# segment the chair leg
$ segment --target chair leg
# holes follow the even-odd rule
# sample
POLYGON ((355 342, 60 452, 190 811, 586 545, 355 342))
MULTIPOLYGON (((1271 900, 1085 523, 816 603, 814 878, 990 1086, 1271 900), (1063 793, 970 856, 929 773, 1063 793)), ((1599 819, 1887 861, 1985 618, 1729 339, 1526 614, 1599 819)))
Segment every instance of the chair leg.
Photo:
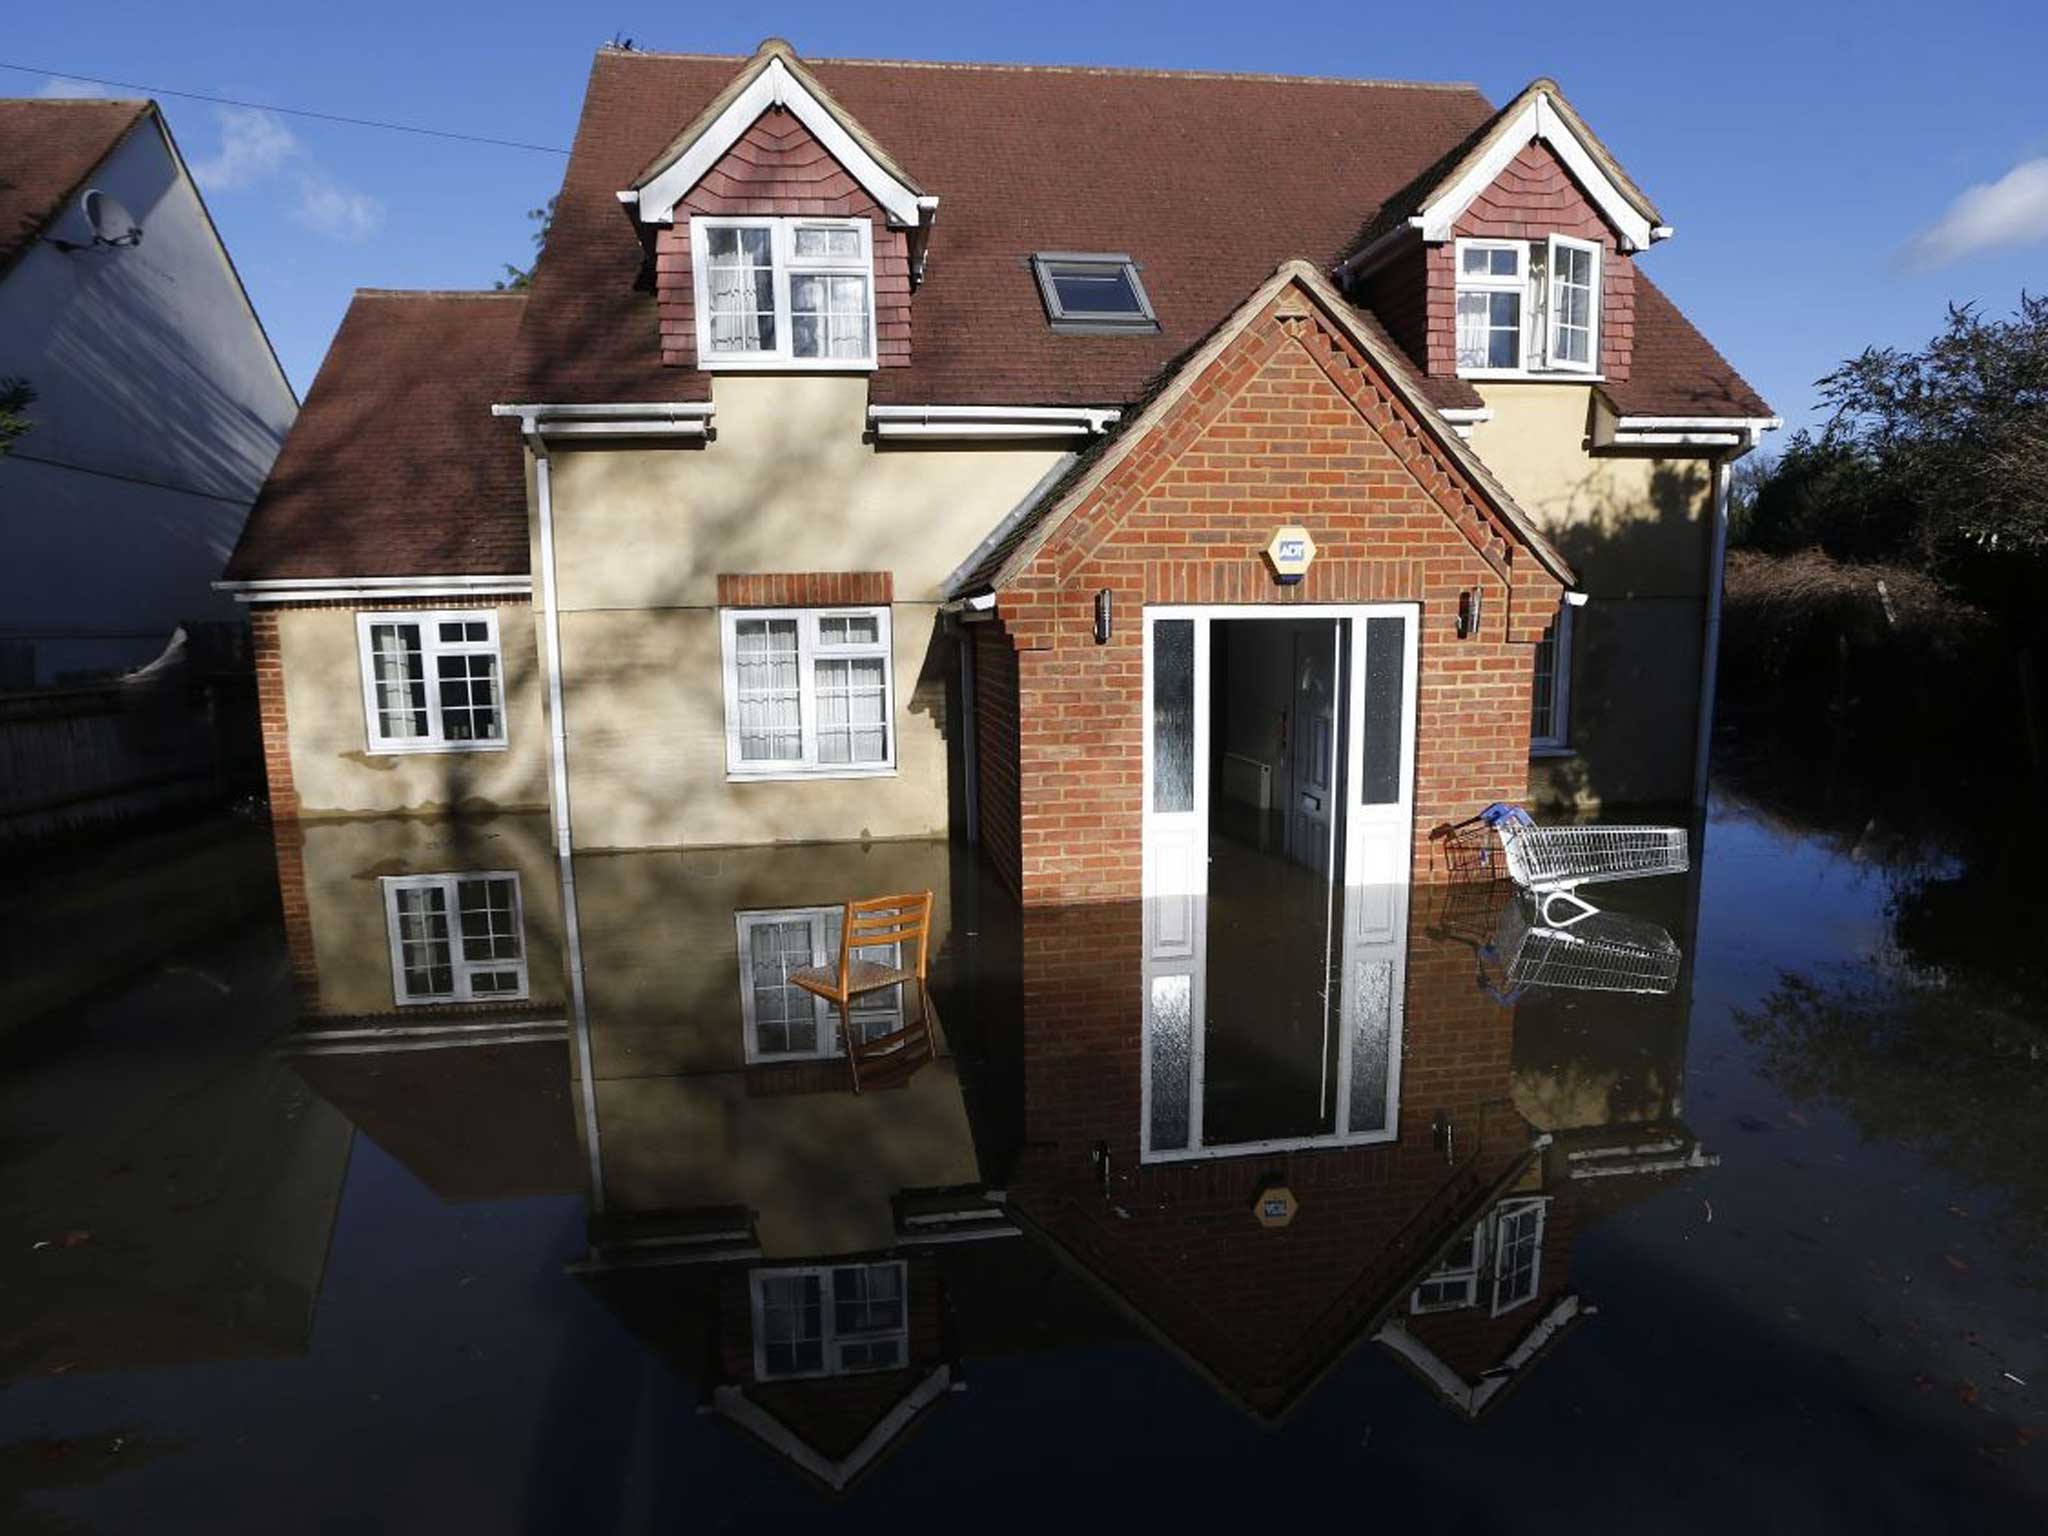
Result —
POLYGON ((839 998, 842 1039, 849 1064, 853 1092, 857 1095, 862 1093, 856 1040, 851 1031, 850 1018, 850 995, 839 998))
POLYGON ((935 1060, 934 1020, 931 1007, 928 988, 921 978, 918 982, 920 998, 920 1017, 925 1033, 926 1061, 935 1060))

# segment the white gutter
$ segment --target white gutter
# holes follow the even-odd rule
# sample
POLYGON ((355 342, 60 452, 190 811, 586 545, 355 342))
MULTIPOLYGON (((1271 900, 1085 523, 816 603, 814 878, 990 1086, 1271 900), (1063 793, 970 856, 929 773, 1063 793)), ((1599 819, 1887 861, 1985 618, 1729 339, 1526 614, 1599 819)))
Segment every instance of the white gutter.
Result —
POLYGON ((211 583, 213 589, 233 595, 240 603, 429 597, 463 597, 489 595, 530 595, 532 587, 531 577, 518 575, 466 575, 457 574, 386 577, 292 578, 252 580, 217 580, 211 583))
POLYGON ((539 551, 541 612, 546 644, 552 825, 560 874, 563 928, 566 941, 573 1027, 583 1091, 584 1124, 590 1168, 592 1209, 602 1213, 605 1203, 588 1009, 574 873, 571 805, 566 760, 566 732, 560 620, 552 506, 551 460, 541 423, 532 419, 522 424, 534 455, 535 499, 539 551))
POLYGON ((1704 806, 1708 791, 1710 748, 1716 700, 1719 643, 1721 630, 1731 481, 1734 454, 1718 459, 1714 465, 1713 517, 1707 610, 1703 638, 1703 659, 1696 725, 1696 751, 1693 781, 1693 805, 1704 806))
POLYGON ((611 403, 539 403, 493 404, 494 416, 517 419, 528 439, 580 436, 609 437, 677 437, 700 438, 708 435, 716 407, 710 402, 617 402, 611 403))
POLYGON ((1680 416, 1622 415, 1614 418, 1610 426, 1596 432, 1596 446, 1655 447, 1736 447, 1745 450, 1758 446, 1763 433, 1782 428, 1781 417, 1680 416))
POLYGON ((1099 436, 1120 419, 1122 411, 1110 408, 983 405, 870 405, 867 416, 877 439, 989 440, 1099 436))

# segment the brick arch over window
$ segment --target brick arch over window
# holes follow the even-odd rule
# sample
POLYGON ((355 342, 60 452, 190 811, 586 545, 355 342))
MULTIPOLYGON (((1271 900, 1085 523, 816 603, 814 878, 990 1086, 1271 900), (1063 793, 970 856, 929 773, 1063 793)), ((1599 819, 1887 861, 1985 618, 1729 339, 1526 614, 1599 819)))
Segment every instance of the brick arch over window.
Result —
POLYGON ((763 113, 676 206, 674 223, 657 229, 656 286, 664 365, 693 368, 698 364, 689 229, 690 216, 802 216, 867 218, 873 225, 877 362, 882 367, 907 366, 911 358, 911 280, 907 231, 889 227, 885 211, 793 113, 772 109, 763 113))
MULTIPOLYGON (((1453 224, 1453 237, 1541 241, 1556 233, 1601 245, 1600 370, 1611 383, 1627 383, 1631 372, 1635 301, 1634 258, 1621 250, 1616 232, 1604 219, 1557 155, 1542 140, 1531 140, 1453 224)), ((1427 333, 1427 371, 1436 377, 1456 374, 1456 276, 1455 239, 1426 247, 1427 333)))
POLYGON ((1429 827, 1526 793, 1531 651, 1563 592, 1530 540, 1438 440, 1387 375, 1303 291, 1283 285, 1194 373, 1097 482, 1078 486, 1034 550, 1027 541, 997 584, 1000 622, 1016 652, 1017 856, 1007 868, 1008 829, 985 840, 1027 904, 1137 898, 1141 880, 1142 609, 1149 603, 1415 602, 1421 605, 1415 872, 1427 871, 1429 827), (1304 583, 1276 587, 1261 554, 1276 525, 1305 524, 1320 550, 1304 583), (1459 595, 1479 591, 1485 618, 1477 638, 1454 637, 1459 595), (1109 644, 1093 641, 1093 594, 1108 588, 1117 617, 1109 644))

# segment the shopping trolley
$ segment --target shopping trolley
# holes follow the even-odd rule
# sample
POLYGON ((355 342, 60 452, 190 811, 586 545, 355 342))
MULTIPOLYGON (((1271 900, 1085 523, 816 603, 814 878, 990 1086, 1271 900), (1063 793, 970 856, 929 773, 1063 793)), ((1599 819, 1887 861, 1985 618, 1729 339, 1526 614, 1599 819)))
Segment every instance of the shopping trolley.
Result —
POLYGON ((1598 909, 1576 893, 1581 886, 1609 881, 1687 872, 1689 865, 1686 831, 1678 827, 1580 825, 1538 826, 1523 809, 1496 803, 1464 822, 1437 828, 1430 836, 1440 843, 1447 871, 1457 879, 1497 879, 1501 862, 1512 882, 1535 897, 1543 928, 1562 930, 1593 915, 1598 909), (1497 839, 1502 857, 1498 864, 1493 858, 1493 844, 1497 839))

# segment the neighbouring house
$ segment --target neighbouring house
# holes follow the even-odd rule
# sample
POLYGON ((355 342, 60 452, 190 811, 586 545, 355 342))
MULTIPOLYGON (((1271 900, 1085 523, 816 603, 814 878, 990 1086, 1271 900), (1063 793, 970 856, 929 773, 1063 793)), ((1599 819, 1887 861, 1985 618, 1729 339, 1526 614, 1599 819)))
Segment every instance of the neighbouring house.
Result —
POLYGON ((296 398, 159 108, 150 100, 0 100, 0 378, 21 378, 33 388, 32 429, 0 461, 7 553, 0 565, 0 690, 47 686, 68 678, 119 673, 158 658, 180 624, 240 621, 234 602, 213 589, 296 414, 296 398))

